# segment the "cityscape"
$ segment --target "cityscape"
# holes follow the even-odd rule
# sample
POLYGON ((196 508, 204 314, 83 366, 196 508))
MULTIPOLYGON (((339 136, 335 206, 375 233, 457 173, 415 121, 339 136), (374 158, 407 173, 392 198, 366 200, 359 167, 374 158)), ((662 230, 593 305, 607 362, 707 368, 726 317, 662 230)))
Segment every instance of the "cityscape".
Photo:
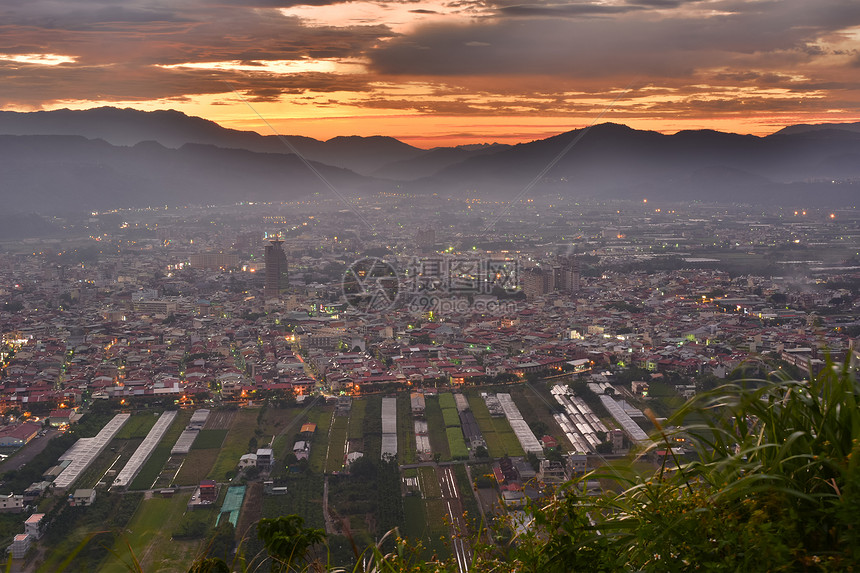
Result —
MULTIPOLYGON (((654 445, 652 433, 687 400, 740 377, 766 377, 778 371, 795 380, 817 375, 830 364, 857 364, 860 217, 854 209, 751 209, 713 204, 670 204, 651 201, 572 201, 559 197, 526 198, 486 233, 481 231, 504 204, 479 199, 382 193, 349 204, 321 197, 302 202, 114 210, 61 221, 73 235, 3 241, 2 265, 3 385, 3 501, 12 557, 49 570, 98 526, 81 508, 102 506, 99 518, 133 532, 151 511, 166 512, 167 525, 138 538, 112 532, 71 567, 120 568, 107 550, 127 542, 145 569, 174 570, 194 559, 204 542, 213 543, 224 524, 255 553, 262 547, 252 526, 260 519, 295 513, 326 534, 335 564, 350 564, 349 541, 373 545, 391 526, 464 572, 487 524, 515 515, 573 478, 639 451, 657 468, 668 452, 654 445), (79 430, 78 421, 94 420, 78 447, 58 447, 79 430)), ((680 434, 670 451, 681 457, 695 454, 680 434)), ((605 484, 591 479, 587 492, 597 495, 605 484)))
POLYGON ((293 0, 126 2, 29 0, 0 2, 0 542, 3 570, 16 573, 380 573, 856 571, 860 562, 860 95, 860 3, 841 0, 605 0, 463 1, 293 0))

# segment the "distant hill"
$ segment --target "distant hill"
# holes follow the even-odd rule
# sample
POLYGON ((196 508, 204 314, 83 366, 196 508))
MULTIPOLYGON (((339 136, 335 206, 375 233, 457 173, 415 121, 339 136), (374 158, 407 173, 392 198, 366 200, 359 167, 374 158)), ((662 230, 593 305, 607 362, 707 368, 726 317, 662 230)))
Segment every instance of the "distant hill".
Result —
MULTIPOLYGON (((130 147, 115 146, 101 140, 92 140, 79 136, 0 136, 0 201, 20 211, 51 212, 100 210, 118 207, 189 204, 230 203, 242 200, 277 201, 289 200, 317 193, 330 193, 313 173, 294 155, 266 154, 236 149, 222 149, 210 145, 186 144, 178 149, 167 148, 156 142, 143 142, 130 147)), ((317 164, 315 168, 343 193, 379 188, 379 183, 344 169, 317 164)))
MULTIPOLYGON (((860 179, 860 162, 852 161, 860 151, 860 133, 831 129, 760 137, 709 131, 684 131, 671 135, 635 130, 622 125, 608 123, 594 126, 563 156, 534 190, 583 197, 605 196, 623 198, 663 197, 672 199, 780 203, 780 186, 793 185, 792 197, 797 195, 797 188, 827 179, 860 179)), ((517 145, 493 154, 469 158, 412 184, 416 190, 457 193, 468 190, 510 197, 520 191, 575 139, 581 135, 580 129, 541 140, 517 145)), ((823 196, 817 186, 809 201, 856 202, 856 185, 831 185, 823 196)))
POLYGON ((430 176, 444 169, 473 157, 495 154, 511 146, 501 144, 480 146, 443 147, 435 148, 415 157, 390 163, 376 170, 373 175, 382 178, 407 181, 430 176))
POLYGON ((786 127, 774 133, 774 135, 790 135, 812 131, 829 130, 838 130, 845 131, 860 132, 860 121, 853 123, 833 123, 811 124, 799 124, 786 127))
POLYGON ((325 142, 307 137, 291 135, 261 135, 252 131, 243 131, 225 128, 214 122, 172 110, 142 111, 109 107, 84 110, 62 110, 30 112, 0 111, 0 134, 17 135, 78 135, 91 139, 102 139, 114 145, 127 146, 146 141, 155 141, 166 147, 178 148, 187 143, 198 143, 233 149, 242 149, 264 153, 289 154, 293 152, 285 140, 307 159, 350 170, 367 175, 387 164, 415 157, 427 152, 389 137, 378 136, 366 137, 336 137, 325 142))
MULTIPOLYGON (((337 137, 324 142, 302 136, 283 137, 305 157, 313 161, 340 190, 383 190, 395 185, 414 193, 460 194, 467 191, 493 197, 514 197, 557 156, 559 160, 533 188, 532 193, 554 193, 573 197, 650 198, 772 204, 852 204, 857 202, 856 184, 860 178, 860 124, 796 125, 765 137, 725 133, 709 130, 683 131, 670 135, 608 123, 518 145, 483 145, 421 150, 389 137, 337 137), (562 150, 576 139, 576 144, 561 156, 562 150)), ((254 198, 290 198, 324 189, 279 137, 223 128, 214 122, 173 111, 142 112, 128 109, 99 108, 85 111, 0 112, 0 135, 0 146, 0 195, 22 203, 12 205, 23 210, 82 206, 105 207, 100 201, 120 206, 169 202, 211 203, 254 198)))

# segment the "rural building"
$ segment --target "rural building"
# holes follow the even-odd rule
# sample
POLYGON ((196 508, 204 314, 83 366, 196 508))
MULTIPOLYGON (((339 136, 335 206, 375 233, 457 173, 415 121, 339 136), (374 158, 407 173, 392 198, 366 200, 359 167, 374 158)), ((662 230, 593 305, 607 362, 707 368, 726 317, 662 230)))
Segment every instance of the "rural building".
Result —
POLYGON ((559 484, 566 481, 565 472, 565 466, 562 462, 545 459, 540 461, 540 467, 538 475, 539 480, 546 484, 559 484))
POLYGON ((298 460, 308 459, 309 455, 309 446, 308 442, 304 441, 299 441, 294 444, 293 453, 298 460))
POLYGON ((48 418, 49 425, 53 427, 68 427, 77 420, 81 416, 79 416, 76 408, 60 408, 52 411, 48 418))
POLYGON ((22 559, 30 548, 32 541, 32 537, 26 533, 21 534, 14 535, 13 541, 10 547, 10 553, 14 559, 22 559))
POLYGON ((39 539, 42 534, 43 519, 45 514, 42 513, 31 514, 24 523, 25 527, 25 533, 30 535, 34 539, 39 539))
POLYGON ((8 496, 0 496, 0 512, 5 513, 19 513, 23 511, 24 503, 24 495, 9 494, 8 496))
POLYGON ((585 474, 587 470, 587 455, 584 453, 574 453, 569 456, 565 465, 567 472, 567 478, 572 479, 585 474))
POLYGON ((96 491, 93 489, 77 489, 69 498, 69 502, 71 506, 76 507, 91 506, 95 500, 96 496, 96 491))
POLYGON ((270 448, 259 448, 256 453, 256 466, 262 471, 270 471, 274 464, 273 450, 270 448))
POLYGON ((37 436, 42 427, 35 423, 27 422, 23 424, 15 426, 7 426, 0 430, 0 447, 21 447, 37 436))
POLYGON ((213 503, 217 500, 217 483, 213 480, 201 480, 199 487, 199 501, 213 503))
POLYGON ((248 453, 241 456, 238 466, 239 470, 243 470, 250 467, 257 467, 257 454, 253 453, 248 453))

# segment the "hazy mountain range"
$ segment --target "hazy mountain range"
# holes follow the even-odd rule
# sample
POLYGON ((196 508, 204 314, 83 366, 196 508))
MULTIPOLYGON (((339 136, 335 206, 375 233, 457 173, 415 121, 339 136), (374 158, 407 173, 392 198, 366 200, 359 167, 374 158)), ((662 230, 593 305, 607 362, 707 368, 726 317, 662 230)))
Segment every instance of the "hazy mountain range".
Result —
POLYGON ((324 142, 302 136, 265 136, 252 132, 226 129, 210 121, 173 111, 142 112, 128 109, 101 108, 82 111, 0 112, 0 195, 8 209, 49 213, 131 206, 230 203, 243 200, 288 200, 316 193, 332 193, 291 150, 299 151, 341 194, 398 188, 420 193, 473 193, 513 198, 574 140, 579 138, 535 186, 533 193, 559 193, 575 197, 654 198, 776 204, 854 204, 860 182, 860 124, 796 125, 764 138, 711 131, 685 131, 672 135, 636 130, 618 124, 602 124, 523 144, 471 146, 422 150, 389 137, 338 137, 324 142))

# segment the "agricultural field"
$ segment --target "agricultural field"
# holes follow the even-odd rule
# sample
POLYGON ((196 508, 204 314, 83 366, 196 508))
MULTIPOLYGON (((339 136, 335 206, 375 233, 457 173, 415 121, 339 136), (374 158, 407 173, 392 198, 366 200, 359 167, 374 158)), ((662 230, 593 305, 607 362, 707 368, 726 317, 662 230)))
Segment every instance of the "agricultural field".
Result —
MULTIPOLYGON (((174 444, 188 423, 192 414, 189 410, 184 410, 179 412, 159 444, 156 447, 134 480, 129 484, 129 489, 134 490, 150 489, 155 483, 170 456, 170 452, 174 444)), ((166 486, 170 484, 162 484, 166 486)))
POLYGON ((465 443, 461 428, 458 426, 456 427, 450 427, 446 428, 446 433, 451 456, 454 460, 464 460, 469 458, 469 451, 465 443))
POLYGON ((473 391, 467 394, 468 401, 474 415, 486 442, 489 455, 494 458, 506 456, 523 456, 524 452, 512 429, 505 418, 497 418, 491 417, 484 401, 478 393, 473 391))
POLYGON ((190 450, 221 448, 229 430, 225 429, 210 429, 212 430, 203 429, 199 433, 190 450))
POLYGON ((345 450, 348 432, 349 417, 345 416, 334 416, 330 427, 325 466, 325 473, 341 472, 344 468, 344 462, 345 450))
MULTIPOLYGON (((550 394, 546 383, 539 382, 530 385, 530 387, 522 386, 511 388, 509 392, 523 417, 532 428, 545 429, 547 433, 558 440, 559 446, 566 451, 571 451, 573 447, 569 440, 552 416, 552 412, 562 410, 558 404, 550 394)), ((537 438, 539 439, 543 436, 535 432, 537 438)))
POLYGON ((447 543, 450 534, 448 525, 446 521, 447 508, 442 496, 438 478, 435 468, 429 467, 419 467, 418 472, 420 494, 403 497, 403 504, 405 517, 403 527, 404 535, 413 541, 420 541, 424 548, 423 556, 428 558, 435 553, 441 557, 446 557, 451 553, 447 543))
POLYGON ((200 540, 182 541, 172 539, 172 535, 178 531, 192 493, 186 490, 170 498, 154 497, 143 501, 128 526, 125 534, 115 542, 113 549, 118 558, 108 560, 101 569, 101 573, 127 573, 128 565, 119 560, 131 561, 132 555, 140 564, 140 570, 154 573, 185 570, 200 552, 202 543, 200 540))
POLYGON ((143 412, 132 415, 119 431, 115 437, 117 439, 145 438, 150 429, 153 427, 159 416, 152 412, 143 412))
POLYGON ((51 548, 43 562, 34 564, 36 573, 52 573, 56 571, 97 571, 101 564, 113 559, 108 549, 121 538, 117 532, 124 530, 141 502, 143 494, 110 494, 106 493, 96 498, 95 504, 88 507, 70 507, 61 500, 48 514, 54 520, 41 540, 42 546, 51 548))
POLYGON ((367 399, 353 399, 349 420, 348 429, 348 439, 353 440, 358 439, 362 439, 364 435, 363 428, 363 423, 367 406, 367 399))
MULTIPOLYGON (((235 415, 228 433, 208 474, 205 478, 223 481, 229 471, 235 470, 241 456, 247 453, 250 439, 255 436, 255 431, 259 431, 257 421, 259 409, 240 409, 235 415)), ((192 454, 196 452, 192 450, 192 454)))
POLYGON ((377 459, 381 456, 381 445, 382 425, 381 416, 382 396, 369 396, 363 399, 366 403, 365 415, 363 423, 364 455, 377 459))
POLYGON ((416 462, 416 450, 414 429, 410 398, 408 393, 399 393, 397 399, 398 458, 400 464, 411 464, 416 462))
POLYGON ((425 417, 427 421, 429 438, 432 451, 434 455, 438 455, 441 461, 451 461, 451 453, 449 448, 445 424, 442 411, 439 405, 439 401, 435 397, 427 396, 425 399, 425 417))
POLYGON ((214 465, 220 454, 218 449, 211 448, 209 449, 192 449, 182 460, 181 468, 175 478, 175 484, 179 486, 185 486, 198 485, 202 479, 216 479, 216 481, 224 481, 225 477, 224 472, 216 478, 208 478, 214 465))
POLYGON ((311 416, 311 421, 313 421, 313 414, 317 414, 316 419, 317 428, 312 440, 309 461, 310 470, 316 473, 323 473, 325 466, 327 457, 329 437, 329 432, 332 421, 333 412, 329 409, 328 411, 320 412, 314 412, 311 416))

